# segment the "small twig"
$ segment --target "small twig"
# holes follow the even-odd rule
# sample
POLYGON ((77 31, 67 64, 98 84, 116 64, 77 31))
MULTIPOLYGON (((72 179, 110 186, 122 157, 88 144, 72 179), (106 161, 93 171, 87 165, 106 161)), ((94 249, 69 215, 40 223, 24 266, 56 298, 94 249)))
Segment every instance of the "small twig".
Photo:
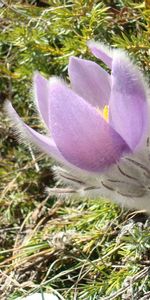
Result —
POLYGON ((20 229, 20 227, 18 226, 16 227, 11 227, 5 228, 5 227, 1 229, 0 228, 0 233, 3 233, 8 231, 12 232, 10 231, 15 231, 20 229))
POLYGON ((40 169, 35 157, 35 156, 31 147, 32 146, 28 146, 29 150, 30 153, 35 167, 36 172, 39 173, 40 169))

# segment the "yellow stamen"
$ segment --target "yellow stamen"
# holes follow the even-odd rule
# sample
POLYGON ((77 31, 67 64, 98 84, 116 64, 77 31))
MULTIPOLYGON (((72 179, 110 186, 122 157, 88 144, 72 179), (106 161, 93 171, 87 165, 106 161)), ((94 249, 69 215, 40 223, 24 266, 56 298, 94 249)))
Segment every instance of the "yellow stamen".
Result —
POLYGON ((109 106, 107 105, 105 105, 103 109, 104 110, 100 110, 100 109, 98 106, 96 109, 97 111, 105 120, 106 121, 108 122, 109 120, 109 106))
POLYGON ((107 105, 105 105, 103 111, 103 113, 102 114, 104 119, 108 122, 109 120, 109 106, 107 105))

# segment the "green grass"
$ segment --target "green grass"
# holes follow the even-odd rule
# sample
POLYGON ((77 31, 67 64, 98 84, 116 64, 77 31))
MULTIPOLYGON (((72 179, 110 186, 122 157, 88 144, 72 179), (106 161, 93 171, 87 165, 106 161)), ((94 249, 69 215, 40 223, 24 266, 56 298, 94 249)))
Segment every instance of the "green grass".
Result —
MULTIPOLYGON (((1 150, 0 173, 1 178, 0 185, 1 192, 0 207, 0 290, 2 300, 14 300, 19 296, 23 296, 39 290, 56 293, 63 299, 71 300, 76 299, 86 300, 109 299, 149 299, 150 281, 149 277, 150 263, 150 230, 149 217, 139 212, 133 212, 123 211, 117 206, 104 199, 69 199, 65 200, 48 196, 45 191, 46 187, 51 187, 55 185, 51 167, 54 163, 51 159, 41 154, 35 153, 32 149, 19 144, 7 118, 1 110, 0 117, 0 144, 1 150)), ((150 27, 149 10, 142 1, 89 1, 57 1, 46 1, 41 2, 41 6, 36 5, 38 1, 5 1, 5 5, 0 10, 1 15, 0 34, 0 68, 1 72, 0 91, 1 102, 8 98, 12 101, 19 114, 35 129, 42 131, 42 127, 34 111, 31 94, 33 70, 38 70, 47 77, 53 74, 61 76, 67 80, 67 65, 70 54, 93 59, 86 46, 86 41, 90 39, 100 40, 116 47, 126 49, 147 76, 149 72, 149 52, 150 44, 149 37, 150 27)))

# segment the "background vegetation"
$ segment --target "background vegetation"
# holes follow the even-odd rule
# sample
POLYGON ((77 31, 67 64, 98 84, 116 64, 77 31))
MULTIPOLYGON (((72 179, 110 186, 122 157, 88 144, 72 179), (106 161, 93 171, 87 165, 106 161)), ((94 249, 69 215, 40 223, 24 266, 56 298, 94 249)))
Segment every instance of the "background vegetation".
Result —
MULTIPOLYGON (((101 199, 79 199, 75 201, 50 198, 45 194, 45 187, 55 185, 51 167, 52 163, 51 159, 42 155, 36 155, 32 149, 19 145, 15 138, 12 128, 1 109, 0 118, 1 153, 0 170, 1 179, 0 184, 1 193, 0 206, 0 291, 2 300, 12 300, 39 290, 53 292, 62 299, 71 300, 79 299, 83 300, 112 299, 150 299, 150 282, 149 278, 150 262, 150 235, 149 218, 141 212, 129 212, 101 199)), ((0 89, 0 95, 1 107, 6 98, 10 99, 16 109, 28 124, 39 131, 43 129, 34 112, 31 93, 33 71, 38 70, 45 76, 58 75, 67 79, 67 67, 69 56, 74 55, 95 60, 89 52, 86 46, 86 40, 93 39, 105 42, 115 47, 125 48, 148 77, 150 62, 150 1, 115 0, 109 1, 77 0, 73 1, 53 0, 8 1, 0 0, 0 70, 1 74, 0 89)))

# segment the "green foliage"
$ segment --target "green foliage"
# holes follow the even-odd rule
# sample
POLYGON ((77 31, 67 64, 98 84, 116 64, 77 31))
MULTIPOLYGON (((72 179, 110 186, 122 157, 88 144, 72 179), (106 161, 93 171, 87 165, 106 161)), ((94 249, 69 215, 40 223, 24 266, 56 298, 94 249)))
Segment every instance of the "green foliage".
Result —
MULTIPOLYGON (((0 173, 1 178, 0 221, 1 230, 0 245, 0 259, 2 300, 14 300, 17 296, 24 295, 41 289, 56 292, 67 300, 78 299, 90 300, 101 299, 111 299, 108 295, 113 294, 112 299, 140 299, 150 290, 150 284, 148 278, 150 238, 148 218, 140 213, 132 213, 124 212, 114 205, 101 199, 94 200, 90 199, 63 200, 46 197, 45 186, 53 186, 55 182, 51 170, 51 160, 41 155, 36 155, 33 150, 19 145, 8 121, 1 111, 0 131, 1 141, 1 152, 0 173)), ((45 76, 57 75, 67 79, 67 66, 70 55, 74 55, 95 60, 87 49, 86 41, 90 39, 103 41, 115 47, 126 49, 147 76, 150 64, 149 59, 150 42, 149 38, 150 28, 150 11, 145 3, 141 1, 123 0, 103 1, 81 0, 70 1, 54 0, 29 1, 6 1, 0 9, 0 69, 1 73, 0 90, 1 103, 6 97, 13 101, 15 107, 28 124, 41 131, 42 127, 36 116, 31 99, 32 77, 34 71, 38 70, 45 76)))

